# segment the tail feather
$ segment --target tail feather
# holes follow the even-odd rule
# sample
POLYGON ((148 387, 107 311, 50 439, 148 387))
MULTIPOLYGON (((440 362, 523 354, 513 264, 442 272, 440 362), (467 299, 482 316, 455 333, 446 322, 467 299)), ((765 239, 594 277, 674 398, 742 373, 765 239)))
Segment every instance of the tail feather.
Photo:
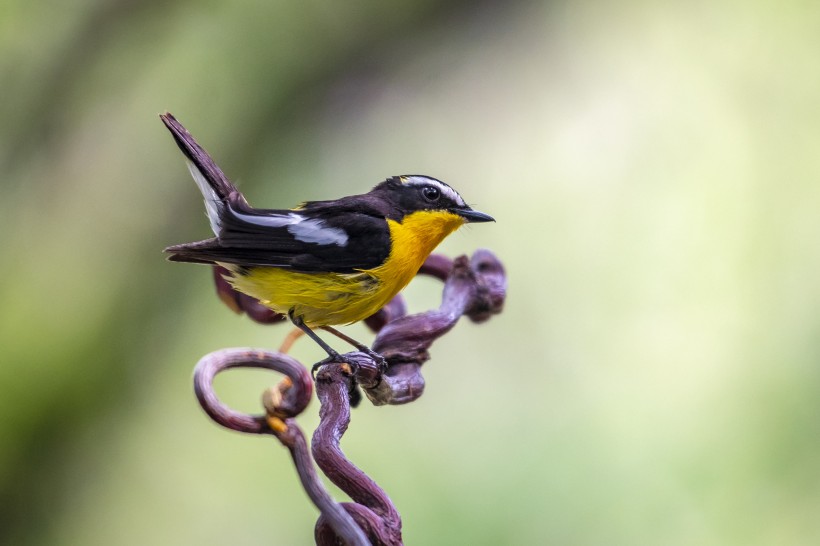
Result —
POLYGON ((228 199, 233 195, 233 200, 245 201, 235 186, 228 179, 223 172, 183 126, 169 112, 160 115, 161 120, 169 130, 178 146, 187 158, 188 168, 202 194, 205 201, 206 211, 214 234, 219 236, 222 225, 221 219, 226 211, 228 199))
POLYGON ((164 251, 169 254, 168 261, 204 264, 235 264, 243 266, 291 267, 294 260, 294 252, 271 250, 265 249, 262 254, 258 248, 250 248, 227 246, 222 246, 219 239, 213 238, 205 240, 169 246, 164 251))
POLYGON ((215 264, 215 260, 210 255, 210 251, 219 248, 218 239, 213 238, 205 240, 189 243, 178 244, 165 248, 164 252, 169 253, 168 261, 208 264, 215 264))
POLYGON ((226 205, 225 200, 219 197, 216 191, 202 172, 192 161, 188 160, 187 163, 188 169, 201 192, 204 199, 207 214, 212 231, 218 237, 222 230, 222 223, 221 219, 225 211, 226 205))

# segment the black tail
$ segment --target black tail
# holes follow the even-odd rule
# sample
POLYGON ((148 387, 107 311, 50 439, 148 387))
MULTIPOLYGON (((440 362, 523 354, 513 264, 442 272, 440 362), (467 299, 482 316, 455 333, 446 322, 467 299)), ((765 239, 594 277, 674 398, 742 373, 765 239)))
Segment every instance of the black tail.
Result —
POLYGON ((168 261, 208 264, 215 265, 215 261, 210 255, 210 251, 219 248, 218 238, 201 241, 175 245, 165 248, 164 252, 169 253, 168 261))
POLYGON ((187 158, 201 174, 204 179, 220 200, 226 200, 230 194, 238 191, 207 153, 196 141, 191 135, 176 119, 171 113, 167 112, 159 116, 172 135, 178 146, 187 158))

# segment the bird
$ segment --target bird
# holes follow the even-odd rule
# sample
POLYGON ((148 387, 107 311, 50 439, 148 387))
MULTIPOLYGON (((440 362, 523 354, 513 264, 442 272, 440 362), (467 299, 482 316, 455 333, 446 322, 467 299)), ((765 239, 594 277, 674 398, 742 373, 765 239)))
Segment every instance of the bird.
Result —
POLYGON ((365 345, 336 331, 334 326, 352 324, 373 315, 386 304, 412 280, 428 256, 448 235, 467 223, 495 222, 493 218, 468 206, 458 192, 445 182, 429 176, 413 174, 388 177, 366 193, 321 201, 308 201, 289 209, 260 209, 251 207, 241 192, 215 167, 217 175, 203 163, 203 157, 211 160, 175 118, 168 112, 160 116, 186 157, 188 169, 204 199, 206 212, 214 237, 195 242, 173 245, 165 249, 171 261, 218 265, 226 270, 225 278, 234 289, 258 300, 267 307, 288 317, 293 324, 317 343, 329 356, 313 366, 313 370, 329 362, 356 362, 338 353, 316 334, 315 329, 324 329, 344 339, 376 360, 381 368, 387 368, 384 359, 365 345))

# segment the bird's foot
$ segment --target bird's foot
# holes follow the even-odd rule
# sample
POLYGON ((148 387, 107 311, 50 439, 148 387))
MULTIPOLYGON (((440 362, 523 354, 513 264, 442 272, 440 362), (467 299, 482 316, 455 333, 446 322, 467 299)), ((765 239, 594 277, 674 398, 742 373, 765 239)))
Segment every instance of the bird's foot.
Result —
MULTIPOLYGON (((331 364, 345 364, 349 366, 351 375, 355 376, 359 370, 361 363, 360 357, 356 357, 356 353, 350 353, 342 354, 336 353, 330 355, 324 359, 314 364, 311 369, 311 373, 314 379, 317 371, 323 366, 331 364)), ((384 374, 388 368, 388 364, 386 360, 383 356, 368 348, 364 347, 359 352, 366 354, 375 363, 379 373, 384 374)))
POLYGON ((311 369, 311 374, 314 380, 316 379, 316 371, 323 366, 333 364, 344 364, 349 366, 351 374, 354 376, 359 367, 359 362, 353 357, 347 354, 343 355, 338 353, 334 353, 329 355, 324 359, 314 364, 311 369))
POLYGON ((381 355, 366 347, 357 352, 342 354, 332 354, 312 366, 311 373, 315 381, 317 371, 324 366, 334 364, 341 366, 344 373, 350 375, 349 399, 351 407, 357 407, 362 399, 362 394, 359 388, 360 384, 365 388, 371 388, 379 383, 388 366, 386 359, 381 355))
POLYGON ((388 367, 388 363, 384 356, 368 348, 364 348, 362 352, 366 354, 376 363, 379 373, 383 374, 387 371, 388 367))
POLYGON ((355 357, 356 353, 351 353, 343 355, 337 353, 326 358, 312 366, 311 373, 315 382, 316 376, 316 372, 322 367, 326 365, 335 364, 342 366, 344 373, 349 374, 351 379, 349 385, 348 395, 350 406, 354 408, 358 406, 362 399, 362 394, 359 388, 357 377, 357 373, 360 368, 360 361, 355 357))

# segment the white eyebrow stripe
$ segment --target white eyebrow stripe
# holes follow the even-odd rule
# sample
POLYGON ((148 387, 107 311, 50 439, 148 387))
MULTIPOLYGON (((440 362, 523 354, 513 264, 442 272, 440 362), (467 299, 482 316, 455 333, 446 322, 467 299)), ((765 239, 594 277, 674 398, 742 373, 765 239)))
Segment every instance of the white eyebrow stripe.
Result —
POLYGON ((304 242, 321 244, 325 245, 334 244, 344 247, 348 241, 348 235, 342 228, 329 227, 321 220, 307 218, 295 212, 284 215, 251 215, 239 212, 232 208, 231 213, 240 220, 252 224, 267 227, 287 227, 288 232, 292 234, 296 240, 304 242))
POLYGON ((411 176, 409 177, 404 177, 404 184, 411 186, 424 186, 428 185, 435 186, 440 190, 442 194, 459 206, 466 206, 466 204, 462 197, 452 188, 448 185, 436 179, 416 176, 411 176))

